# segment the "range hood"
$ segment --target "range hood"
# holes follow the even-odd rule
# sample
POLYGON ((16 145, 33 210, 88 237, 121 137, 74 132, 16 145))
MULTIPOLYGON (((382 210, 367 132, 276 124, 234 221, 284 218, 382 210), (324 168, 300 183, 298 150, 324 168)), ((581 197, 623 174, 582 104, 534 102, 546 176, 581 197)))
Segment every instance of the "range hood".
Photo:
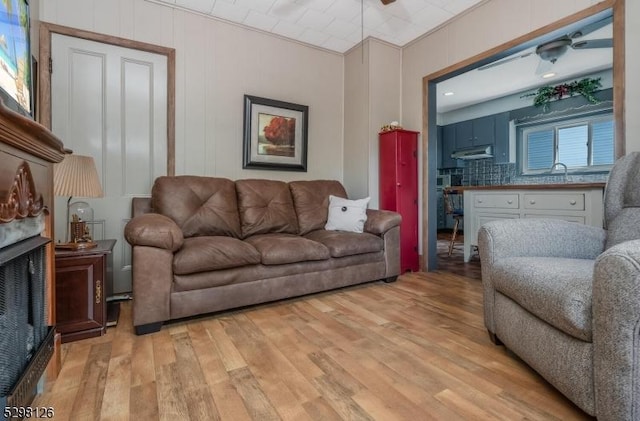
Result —
POLYGON ((489 145, 485 146, 481 146, 462 149, 458 150, 451 154, 451 158, 457 159, 468 160, 474 159, 489 158, 493 157, 492 146, 489 145))

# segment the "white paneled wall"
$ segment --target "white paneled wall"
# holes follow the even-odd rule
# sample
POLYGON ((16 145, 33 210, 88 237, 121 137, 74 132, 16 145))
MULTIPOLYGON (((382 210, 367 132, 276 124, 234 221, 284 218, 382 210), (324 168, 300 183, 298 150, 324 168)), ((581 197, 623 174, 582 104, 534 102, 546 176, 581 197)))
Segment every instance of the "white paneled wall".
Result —
POLYGON ((176 53, 176 174, 216 175, 230 178, 314 179, 324 178, 343 180, 343 56, 195 14, 140 0, 46 0, 39 2, 39 19, 52 23, 174 48, 176 53), (243 112, 243 94, 250 94, 309 106, 308 173, 249 170, 242 170, 243 112))
MULTIPOLYGON (((379 161, 378 134, 382 126, 391 122, 400 120, 401 70, 401 50, 382 41, 370 38, 364 41, 364 54, 361 46, 350 50, 345 57, 345 164, 344 182, 349 195, 354 198, 371 197, 370 207, 378 209, 379 201, 378 183, 379 161)), ((420 130, 419 126, 413 128, 405 126, 409 130, 420 130)))

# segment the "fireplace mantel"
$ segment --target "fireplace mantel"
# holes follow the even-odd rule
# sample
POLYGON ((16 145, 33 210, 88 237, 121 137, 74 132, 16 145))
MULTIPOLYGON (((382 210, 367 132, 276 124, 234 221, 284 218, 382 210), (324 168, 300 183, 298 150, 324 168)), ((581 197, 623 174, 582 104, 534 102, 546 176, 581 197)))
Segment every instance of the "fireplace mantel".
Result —
MULTIPOLYGON (((54 238, 53 225, 54 198, 53 189, 53 164, 61 161, 67 152, 61 140, 44 126, 7 108, 0 102, 0 200, 4 205, 20 207, 14 212, 5 212, 14 219, 38 216, 44 220, 43 237, 54 238), (33 199, 34 203, 29 202, 33 199)), ((47 319, 49 325, 55 326, 55 307, 54 250, 52 244, 47 244, 45 252, 47 265, 46 269, 47 301, 47 319)), ((54 356, 47 372, 48 377, 55 378, 59 369, 60 341, 56 340, 54 356)))
POLYGON ((61 140, 45 127, 40 124, 9 109, 0 101, 0 142, 14 147, 35 157, 54 163, 60 162, 63 158, 64 154, 67 153, 61 140))

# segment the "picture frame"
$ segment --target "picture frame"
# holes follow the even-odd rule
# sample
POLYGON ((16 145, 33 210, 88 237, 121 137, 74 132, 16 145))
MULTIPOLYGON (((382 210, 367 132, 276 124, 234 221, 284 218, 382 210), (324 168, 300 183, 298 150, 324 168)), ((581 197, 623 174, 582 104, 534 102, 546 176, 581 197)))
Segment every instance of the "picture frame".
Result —
POLYGON ((244 131, 243 154, 243 169, 255 169, 296 171, 307 172, 308 126, 308 106, 248 95, 244 95, 244 131))

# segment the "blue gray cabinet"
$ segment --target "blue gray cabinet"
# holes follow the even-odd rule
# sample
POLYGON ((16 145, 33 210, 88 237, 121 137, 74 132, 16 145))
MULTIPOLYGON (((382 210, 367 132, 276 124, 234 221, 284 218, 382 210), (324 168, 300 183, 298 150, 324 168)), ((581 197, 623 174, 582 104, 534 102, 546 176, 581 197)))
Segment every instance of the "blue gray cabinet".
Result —
POLYGON ((455 151, 456 147, 455 143, 456 137, 456 128, 457 124, 449 124, 451 125, 442 126, 442 152, 439 158, 441 160, 441 164, 438 168, 449 168, 464 167, 464 163, 462 160, 452 159, 451 154, 455 151))
POLYGON ((494 155, 494 163, 500 164, 509 162, 509 120, 510 116, 508 111, 495 115, 495 132, 494 155))
POLYGON ((442 168, 442 159, 443 131, 443 127, 441 126, 437 126, 437 147, 436 145, 437 153, 437 164, 436 168, 442 168))
POLYGON ((455 149, 461 149, 475 146, 486 145, 490 145, 494 144, 495 128, 495 117, 492 115, 460 122, 455 124, 455 149))

